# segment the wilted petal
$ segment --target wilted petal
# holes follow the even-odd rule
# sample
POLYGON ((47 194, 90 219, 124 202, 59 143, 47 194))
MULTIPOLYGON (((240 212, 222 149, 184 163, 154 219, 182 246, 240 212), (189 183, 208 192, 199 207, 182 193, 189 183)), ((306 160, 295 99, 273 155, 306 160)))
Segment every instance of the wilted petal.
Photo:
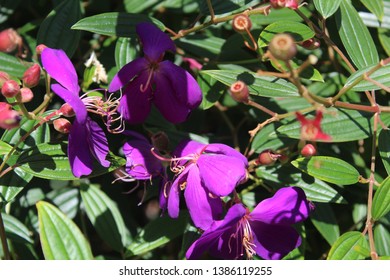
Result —
POLYGON ((192 110, 198 107, 202 100, 202 92, 197 82, 192 75, 180 67, 167 60, 159 64, 160 73, 174 85, 172 93, 179 102, 188 109, 192 110))
POLYGON ((218 219, 222 211, 222 203, 220 198, 211 198, 209 194, 205 188, 201 184, 199 171, 197 167, 194 165, 188 173, 187 177, 187 181, 185 184, 185 189, 184 194, 186 202, 191 218, 195 225, 195 226, 204 230, 208 229, 214 220, 218 219))
POLYGON ((93 160, 88 142, 88 132, 85 124, 80 124, 76 119, 72 125, 68 140, 68 155, 71 168, 72 172, 75 177, 80 177, 84 175, 89 175, 92 171, 93 164, 93 160))
POLYGON ((90 146, 90 150, 94 153, 95 158, 98 160, 101 165, 105 167, 109 167, 110 163, 106 158, 109 152, 109 149, 107 139, 105 134, 101 127, 95 122, 89 118, 87 118, 87 124, 89 127, 89 138, 88 138, 90 146))
POLYGON ((218 154, 203 154, 198 158, 197 163, 201 175, 202 181, 204 186, 208 188, 211 193, 218 196, 224 196, 229 195, 240 182, 246 180, 246 167, 243 162, 236 158, 218 154))
POLYGON ((208 144, 204 152, 205 153, 209 153, 222 154, 227 156, 234 157, 240 160, 246 165, 248 165, 248 162, 246 157, 242 154, 236 150, 229 146, 222 144, 208 144))
POLYGON ((301 244, 301 238, 298 233, 294 228, 290 226, 278 225, 273 225, 267 224, 260 222, 250 222, 251 227, 253 232, 255 236, 254 240, 255 246, 253 247, 256 251, 259 256, 265 259, 270 259, 274 260, 281 259, 291 251, 296 248, 301 244))
POLYGON ((42 64, 48 74, 64 87, 71 92, 72 95, 78 96, 80 89, 78 83, 78 79, 77 74, 74 67, 72 63, 66 54, 63 50, 57 49, 46 48, 42 51, 41 58, 42 64))
POLYGON ((303 190, 299 188, 295 187, 288 187, 277 190, 273 197, 261 201, 251 213, 250 216, 255 220, 263 222, 268 224, 291 225, 305 220, 308 216, 310 211, 309 204, 306 198, 306 196, 303 190))
POLYGON ((109 86, 109 92, 114 92, 122 88, 127 84, 135 77, 144 71, 147 71, 148 65, 148 61, 144 58, 138 58, 128 63, 121 68, 113 78, 109 86))
POLYGON ((143 52, 149 59, 153 61, 157 61, 162 58, 162 56, 165 52, 169 50, 175 53, 176 48, 173 42, 170 37, 153 24, 148 22, 144 22, 137 25, 136 27, 136 31, 138 35, 143 46, 143 52))

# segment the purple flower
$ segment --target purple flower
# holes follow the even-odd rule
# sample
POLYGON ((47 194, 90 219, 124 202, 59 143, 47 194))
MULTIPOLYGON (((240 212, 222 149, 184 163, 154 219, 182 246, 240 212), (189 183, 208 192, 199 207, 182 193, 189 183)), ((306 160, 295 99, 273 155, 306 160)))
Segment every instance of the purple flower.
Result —
POLYGON ((202 94, 199 86, 194 78, 186 71, 178 66, 167 60, 163 60, 164 54, 167 51, 175 52, 176 48, 170 37, 151 23, 141 23, 136 26, 136 30, 143 47, 144 57, 138 58, 127 64, 115 75, 109 86, 109 91, 113 92, 123 88, 123 95, 118 109, 122 115, 124 119, 133 124, 143 122, 150 113, 152 102, 165 118, 172 123, 179 123, 185 121, 192 110, 198 107, 202 99, 202 94))
POLYGON ((105 159, 109 151, 107 140, 103 131, 98 124, 89 118, 87 114, 87 107, 79 96, 80 88, 78 84, 78 79, 76 71, 70 60, 67 56, 64 51, 49 48, 45 48, 41 55, 42 65, 50 76, 59 83, 51 85, 51 89, 67 103, 72 107, 75 113, 75 119, 72 125, 68 141, 68 155, 72 172, 76 177, 80 177, 84 175, 89 175, 92 171, 94 158, 98 160, 102 166, 107 167, 111 164, 105 159))
POLYGON ((236 204, 229 209, 224 220, 216 221, 205 231, 199 239, 194 242, 188 250, 186 254, 186 259, 199 259, 202 255, 202 253, 208 250, 210 254, 218 258, 225 259, 236 259, 244 257, 251 258, 256 254, 265 259, 281 259, 291 251, 301 245, 301 238, 292 225, 303 221, 308 217, 310 210, 309 204, 304 193, 300 188, 294 187, 286 187, 277 191, 273 197, 264 200, 258 204, 252 212, 247 209, 241 204, 236 204))
POLYGON ((223 144, 204 144, 190 140, 185 140, 179 144, 173 154, 176 158, 172 159, 175 163, 171 166, 172 171, 177 172, 176 177, 172 184, 166 189, 168 214, 173 218, 179 217, 179 202, 180 190, 184 190, 184 197, 191 217, 195 225, 204 230, 208 228, 214 220, 219 219, 222 212, 222 203, 220 197, 231 194, 237 185, 246 180, 247 176, 246 169, 248 165, 248 161, 242 154, 230 147, 223 144))

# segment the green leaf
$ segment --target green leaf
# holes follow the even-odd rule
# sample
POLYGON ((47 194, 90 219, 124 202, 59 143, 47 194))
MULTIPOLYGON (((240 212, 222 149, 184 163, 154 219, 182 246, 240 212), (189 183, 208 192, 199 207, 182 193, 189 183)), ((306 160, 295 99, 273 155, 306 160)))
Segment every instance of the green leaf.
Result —
POLYGON ((324 156, 315 156, 308 158, 299 158, 291 162, 292 165, 306 173, 314 177, 324 181, 340 185, 345 185, 354 184, 359 181, 359 172, 351 165, 349 163, 337 158, 324 156))
POLYGON ((345 48, 353 63, 360 69, 379 62, 379 59, 375 44, 368 29, 364 24, 358 13, 352 5, 350 1, 341 1, 340 8, 336 15, 336 22, 340 37, 345 48))
POLYGON ((145 15, 139 14, 122 13, 114 12, 110 12, 96 15, 84 18, 79 21, 70 28, 78 30, 83 30, 95 33, 109 36, 128 37, 136 37, 135 27, 138 23, 147 21, 152 22, 157 25, 160 29, 164 31, 165 27, 163 23, 151 17, 145 15))
POLYGON ((378 28, 378 36, 381 44, 387 55, 390 56, 390 30, 388 29, 382 28, 378 28))
POLYGON ((367 255, 362 255, 359 249, 360 247, 365 249, 369 249, 368 243, 365 237, 362 233, 355 231, 350 231, 352 232, 347 232, 342 235, 334 244, 331 248, 329 254, 327 258, 329 260, 351 260, 364 259, 367 255))
MULTIPOLYGON (((18 164, 22 170, 39 178, 61 180, 74 180, 79 179, 73 176, 70 166, 66 151, 67 151, 67 142, 62 142, 60 143, 44 143, 23 152, 18 159, 18 164)), ((84 177, 90 178, 108 173, 122 166, 126 163, 125 159, 110 154, 107 159, 111 162, 110 167, 106 168, 95 162, 92 173, 84 177)))
POLYGON ((146 9, 147 9, 160 2, 159 0, 148 0, 140 1, 128 0, 124 0, 123 3, 126 11, 129 12, 134 13, 138 13, 143 11, 146 9))
POLYGON ((378 140, 378 147, 380 156, 388 175, 390 175, 390 130, 388 129, 384 129, 380 132, 378 140))
POLYGON ((378 188, 374 195, 372 207, 372 217, 374 220, 378 220, 382 217, 386 215, 390 210, 390 176, 384 180, 378 188))
POLYGON ((333 210, 329 204, 321 203, 315 203, 315 210, 310 214, 310 218, 313 224, 316 228, 330 245, 334 244, 339 237, 340 236, 340 232, 337 219, 333 210))
POLYGON ((315 8, 325 19, 328 18, 335 13, 338 9, 342 0, 331 0, 333 1, 325 0, 313 0, 315 8))
POLYGON ((20 77, 22 77, 27 68, 32 65, 31 63, 23 61, 19 59, 14 56, 1 52, 0 53, 0 71, 6 72, 7 73, 11 76, 20 77))
POLYGON ((288 33, 293 37, 296 42, 301 42, 311 38, 316 34, 306 25, 298 22, 292 21, 286 21, 282 20, 284 21, 279 21, 271 24, 266 27, 260 34, 258 40, 258 45, 260 48, 268 46, 273 37, 277 34, 282 33, 288 33))
POLYGON ((388 229, 384 225, 379 223, 375 226, 374 231, 374 237, 375 245, 377 252, 380 256, 390 256, 390 233, 388 229))
POLYGON ((245 82, 249 86, 250 94, 259 96, 268 97, 298 97, 299 95, 296 87, 292 84, 282 79, 274 78, 275 77, 257 76, 255 73, 247 71, 243 72, 243 71, 214 70, 213 70, 206 70, 199 72, 203 75, 207 75, 229 87, 232 84, 238 80, 245 82))
POLYGON ((38 32, 37 39, 37 44, 44 44, 49 47, 53 48, 62 49, 66 52, 69 57, 72 57, 78 46, 80 38, 80 32, 76 30, 71 30, 71 26, 76 22, 81 19, 83 12, 81 8, 81 4, 79 0, 69 0, 67 1, 63 1, 58 5, 54 9, 41 24, 38 32))
POLYGON ((4 155, 9 153, 11 151, 12 147, 13 146, 11 146, 5 142, 0 140, 0 155, 4 155))
POLYGON ((273 137, 269 135, 276 130, 280 125, 281 124, 275 123, 271 123, 260 130, 256 135, 253 140, 251 144, 251 150, 256 153, 259 153, 263 151, 268 149, 275 150, 279 149, 279 148, 288 146, 297 141, 292 139, 283 137, 273 137))
MULTIPOLYGON (((242 11, 258 3, 256 2, 258 1, 250 0, 211 0, 211 4, 213 8, 214 14, 218 15, 221 14, 232 14, 233 12, 237 12, 242 11)), ((207 4, 207 1, 201 0, 197 0, 201 14, 205 15, 209 15, 210 11, 207 4)))
POLYGON ((226 40, 215 36, 207 35, 200 35, 194 34, 196 35, 190 35, 179 39, 175 44, 186 51, 186 52, 198 57, 204 58, 205 57, 215 59, 221 54, 223 47, 226 48, 225 44, 226 40))
POLYGON ((118 70, 122 68, 125 65, 136 58, 138 54, 138 49, 137 51, 138 43, 135 37, 131 38, 118 38, 115 48, 115 59, 116 65, 118 70))
POLYGON ((127 251, 125 255, 127 257, 144 254, 150 251, 171 241, 175 238, 183 235, 189 220, 189 215, 185 212, 181 212, 179 217, 177 219, 173 219, 166 215, 150 222, 137 236, 134 240, 131 245, 127 247, 127 251))
MULTIPOLYGON (((358 80, 361 79, 357 84, 353 86, 352 91, 366 91, 377 90, 381 89, 380 87, 367 80, 362 79, 363 75, 370 71, 374 67, 378 64, 374 64, 376 65, 371 65, 363 68, 357 71, 350 76, 345 83, 344 87, 350 86, 358 80)), ((390 69, 390 63, 380 68, 376 71, 370 75, 370 78, 390 88, 390 77, 389 73, 390 69)))
POLYGON ((6 235, 10 240, 21 243, 28 243, 33 244, 34 242, 31 236, 31 233, 29 229, 20 221, 14 217, 5 213, 0 213, 2 216, 4 224, 6 235))
POLYGON ((382 21, 384 14, 384 1, 382 0, 360 0, 361 3, 370 11, 381 21, 382 21))
POLYGON ((51 202, 61 210, 65 215, 71 219, 75 218, 80 206, 79 192, 79 188, 74 188, 67 186, 57 189, 55 189, 47 194, 46 197, 51 200, 51 202))
POLYGON ((203 96, 202 101, 202 102, 199 107, 199 108, 204 110, 208 109, 214 105, 219 99, 225 91, 226 87, 210 76, 206 75, 202 72, 201 71, 197 77, 197 81, 202 91, 203 96))
MULTIPOLYGON (((300 22, 304 20, 293 10, 291 9, 273 9, 272 12, 266 15, 262 14, 255 14, 250 16, 253 25, 257 26, 261 25, 265 26, 278 21, 281 19, 288 21, 293 21, 300 22)), ((308 17, 310 18, 311 14, 311 11, 305 7, 300 7, 300 11, 308 17)))
POLYGON ((21 0, 4 0, 0 1, 0 23, 2 23, 6 21, 14 12, 21 2, 21 0))
POLYGON ((90 246, 77 225, 54 206, 47 202, 41 201, 36 204, 38 211, 39 223, 40 239, 44 256, 46 260, 82 260, 93 259, 93 257, 90 246))
POLYGON ((95 185, 81 185, 81 197, 84 204, 87 215, 89 219, 101 238, 110 246, 115 250, 119 252, 122 252, 126 242, 127 230, 120 212, 116 204, 103 192, 95 185))

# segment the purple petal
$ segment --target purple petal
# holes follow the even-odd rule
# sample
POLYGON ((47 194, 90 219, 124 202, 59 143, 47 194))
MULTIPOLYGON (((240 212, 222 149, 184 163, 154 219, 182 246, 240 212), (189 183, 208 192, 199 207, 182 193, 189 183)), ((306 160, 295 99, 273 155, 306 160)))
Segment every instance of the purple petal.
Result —
POLYGON ((161 74, 167 78, 173 86, 174 91, 172 93, 179 102, 188 109, 192 110, 198 107, 202 100, 202 92, 197 82, 192 75, 180 67, 176 65, 169 61, 164 61, 159 64, 159 69, 161 74))
POLYGON ((257 205, 250 215, 253 219, 269 224, 289 225, 303 221, 308 217, 310 211, 309 204, 306 198, 306 196, 303 190, 299 188, 295 187, 287 187, 278 190, 273 197, 264 200, 257 205))
POLYGON ((72 107, 75 113, 76 117, 76 118, 80 124, 85 124, 87 117, 87 112, 86 108, 84 104, 81 100, 78 95, 74 95, 72 92, 58 84, 53 84, 51 87, 53 91, 72 107))
POLYGON ((92 171, 93 164, 93 160, 88 142, 88 133, 85 124, 80 124, 76 119, 72 125, 68 140, 68 155, 71 168, 73 175, 78 178, 84 175, 89 175, 92 171))
POLYGON ((49 75, 53 78, 59 83, 73 94, 78 96, 80 89, 78 83, 78 79, 77 74, 74 67, 72 63, 66 54, 63 50, 58 50, 49 48, 45 48, 42 52, 41 57, 42 64, 45 69, 49 75))
POLYGON ((138 35, 143 46, 143 51, 145 55, 152 61, 159 61, 164 53, 169 50, 175 53, 176 48, 173 42, 170 37, 158 28, 153 24, 147 22, 141 23, 136 26, 136 31, 138 35))
POLYGON ((214 220, 218 219, 222 212, 222 203, 220 198, 211 198, 205 188, 201 184, 199 171, 197 167, 193 166, 188 173, 185 188, 184 194, 186 202, 190 215, 195 226, 204 230, 208 229, 214 220))
POLYGON ((234 157, 227 156, 218 154, 202 154, 197 161, 203 184, 213 194, 219 196, 225 196, 230 194, 238 184, 246 179, 246 168, 245 164, 241 161, 234 157))
POLYGON ((95 157, 103 167, 109 167, 110 165, 110 161, 106 160, 106 158, 109 152, 109 149, 107 139, 105 134, 101 127, 95 122, 93 121, 89 118, 87 118, 87 124, 89 127, 89 141, 90 149, 93 153, 95 157))
POLYGON ((201 152, 202 150, 207 144, 202 143, 189 139, 184 139, 179 143, 173 153, 173 156, 176 157, 182 157, 190 155, 193 155, 201 152))
POLYGON ((177 218, 179 215, 180 206, 179 208, 180 199, 180 188, 181 184, 185 182, 187 177, 188 170, 192 167, 187 167, 174 181, 171 186, 169 191, 168 198, 168 213, 171 218, 177 218))
POLYGON ((113 78, 109 86, 109 92, 114 92, 122 88, 131 81, 131 80, 142 72, 147 71, 149 62, 144 58, 138 58, 123 66, 113 78))
POLYGON ((231 147, 223 144, 208 144, 204 152, 205 153, 209 153, 222 154, 227 156, 234 157, 242 161, 247 167, 248 163, 247 158, 239 152, 231 147))
POLYGON ((259 256, 265 259, 274 260, 281 259, 291 251, 298 247, 301 243, 301 239, 298 233, 294 228, 290 226, 278 225, 273 225, 267 224, 260 222, 250 222, 251 227, 254 234, 255 238, 254 242, 255 244, 254 248, 259 256))

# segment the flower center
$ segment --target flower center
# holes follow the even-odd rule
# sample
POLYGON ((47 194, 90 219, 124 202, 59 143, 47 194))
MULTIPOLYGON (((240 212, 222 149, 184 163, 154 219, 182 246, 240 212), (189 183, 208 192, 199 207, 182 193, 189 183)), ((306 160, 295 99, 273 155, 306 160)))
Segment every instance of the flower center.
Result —
POLYGON ((159 67, 159 65, 157 62, 151 61, 148 68, 148 76, 147 80, 145 84, 141 84, 140 87, 140 91, 143 93, 147 91, 149 87, 153 86, 152 85, 152 82, 155 71, 157 71, 159 67))
POLYGON ((315 125, 311 124, 307 124, 303 126, 302 125, 301 133, 301 137, 306 140, 312 140, 316 139, 316 137, 319 131, 317 127, 315 125))
POLYGON ((245 253, 247 259, 253 259, 253 257, 256 253, 255 249, 256 245, 254 243, 254 236, 249 222, 250 220, 249 212, 247 209, 247 214, 243 217, 241 219, 238 223, 237 228, 235 233, 231 235, 228 244, 230 252, 231 252, 233 248, 232 246, 235 245, 238 253, 240 257, 244 255, 244 249, 245 253))

